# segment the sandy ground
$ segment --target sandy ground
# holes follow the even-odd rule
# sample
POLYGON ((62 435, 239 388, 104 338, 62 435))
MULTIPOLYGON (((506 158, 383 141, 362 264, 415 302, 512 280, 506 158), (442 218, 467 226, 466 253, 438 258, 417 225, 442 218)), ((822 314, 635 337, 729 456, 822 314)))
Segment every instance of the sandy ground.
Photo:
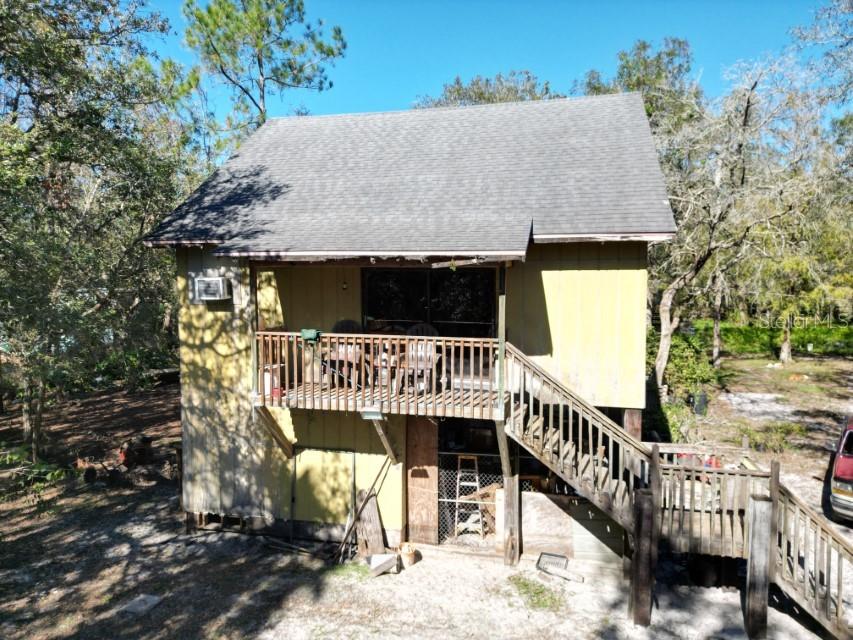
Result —
MULTIPOLYGON (((627 620, 627 587, 618 576, 594 567, 575 567, 586 579, 582 585, 540 575, 526 559, 519 568, 506 568, 498 558, 423 549, 424 560, 398 575, 370 578, 356 565, 341 568, 273 548, 265 538, 210 530, 190 536, 185 535, 174 482, 156 475, 147 487, 121 488, 71 482, 38 496, 0 502, 0 638, 266 638, 361 637, 578 638, 744 638, 739 590, 693 586, 682 567, 669 560, 661 562, 651 628, 637 629, 627 620), (544 588, 553 603, 542 610, 526 602, 513 581, 520 577, 544 588), (130 614, 123 608, 140 595, 155 596, 161 600, 146 614, 130 614)), ((846 360, 796 363, 782 372, 754 361, 731 362, 724 391, 742 401, 712 397, 710 414, 703 422, 703 436, 710 442, 739 443, 738 427, 746 423, 754 429, 781 419, 805 424, 807 434, 780 453, 754 452, 763 465, 775 456, 782 461, 783 481, 819 509, 825 505, 825 477, 829 456, 824 447, 834 442, 853 395, 853 362, 846 360)), ((60 460, 112 457, 121 441, 143 432, 154 437, 159 461, 170 454, 170 444, 179 439, 178 387, 171 385, 137 394, 107 392, 53 409, 47 419, 48 437, 60 460)), ((769 638, 812 638, 820 630, 785 613, 786 603, 774 591, 775 608, 771 608, 769 638)), ((13 441, 17 431, 15 418, 0 418, 0 440, 13 441)), ((835 526, 853 541, 853 530, 840 521, 835 526)))
MULTIPOLYGON (((662 562, 650 629, 635 628, 627 618, 627 588, 615 572, 595 567, 574 567, 586 579, 582 585, 539 574, 527 558, 516 569, 504 566, 501 559, 432 548, 422 549, 423 560, 398 574, 371 578, 358 565, 329 566, 311 557, 277 550, 263 537, 213 530, 185 535, 174 485, 165 481, 154 487, 116 490, 98 486, 69 486, 46 497, 42 503, 5 503, 0 510, 0 636, 11 639, 94 638, 404 638, 660 638, 744 638, 739 590, 691 587, 684 571, 669 562, 662 562), (553 601, 547 609, 527 605, 511 579, 519 575, 544 588, 553 601), (129 613, 122 608, 143 593, 162 600, 143 616, 129 613)), ((771 608, 769 638, 817 638, 802 622, 771 608)))

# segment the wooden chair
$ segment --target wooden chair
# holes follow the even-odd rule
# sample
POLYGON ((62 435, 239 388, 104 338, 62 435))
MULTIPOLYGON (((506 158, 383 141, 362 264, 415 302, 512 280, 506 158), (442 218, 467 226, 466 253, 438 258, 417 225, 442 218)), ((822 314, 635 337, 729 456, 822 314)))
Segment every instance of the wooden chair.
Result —
MULTIPOLYGON (((431 389, 433 368, 440 375, 440 366, 441 353, 436 349, 435 342, 429 340, 425 341, 419 341, 415 340, 408 343, 404 353, 400 355, 400 361, 397 368, 397 389, 402 388, 401 382, 410 379, 416 390, 421 386, 426 391, 431 389)), ((410 328, 407 332, 407 336, 414 337, 438 337, 438 332, 433 326, 426 323, 419 323, 410 328)))
MULTIPOLYGON (((345 384, 349 384, 353 388, 358 388, 360 383, 359 376, 362 351, 359 345, 336 342, 334 345, 330 345, 329 350, 324 354, 323 361, 324 372, 339 376, 345 384)), ((332 329, 332 333, 345 334, 359 334, 363 333, 361 324, 353 320, 346 319, 336 322, 332 329)))

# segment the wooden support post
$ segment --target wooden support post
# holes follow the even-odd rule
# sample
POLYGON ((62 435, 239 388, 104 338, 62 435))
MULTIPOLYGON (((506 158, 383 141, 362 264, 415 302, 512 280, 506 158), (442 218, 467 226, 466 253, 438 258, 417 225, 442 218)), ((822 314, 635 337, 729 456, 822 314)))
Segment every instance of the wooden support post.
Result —
POLYGON ((623 409, 622 418, 623 429, 636 439, 641 440, 642 436, 642 409, 623 409))
POLYGON ((504 398, 506 386, 505 379, 505 355, 506 333, 506 288, 505 284, 506 272, 505 266, 501 265, 499 272, 498 295, 498 324, 497 331, 498 347, 497 378, 498 394, 497 401, 498 419, 505 420, 506 404, 504 398))
POLYGON ((631 560, 631 588, 629 604, 629 611, 635 625, 649 626, 651 621, 652 596, 654 585, 654 574, 652 564, 653 557, 652 546, 657 542, 653 540, 654 534, 653 499, 651 489, 640 489, 635 492, 634 501, 634 546, 633 556, 631 560))
POLYGON ((504 489, 504 564, 511 566, 517 565, 520 557, 520 534, 521 530, 520 521, 520 492, 518 472, 510 457, 510 444, 505 433, 505 426, 503 420, 497 420, 495 424, 502 469, 504 489))
POLYGON ((398 463, 398 459, 392 446, 388 435, 385 429, 386 420, 384 419, 375 419, 371 420, 386 451, 386 453, 392 464, 396 465, 398 463))
POLYGON ((777 558, 776 549, 778 548, 779 512, 780 470, 780 464, 778 460, 771 460, 769 493, 772 506, 770 533, 770 552, 769 581, 774 582, 777 563, 777 558))
POLYGON ((657 566, 658 552, 658 544, 660 536, 662 516, 661 503, 662 505, 662 491, 661 487, 662 479, 660 465, 660 453, 658 444, 653 444, 651 450, 651 458, 649 470, 649 488, 652 493, 653 515, 652 524, 653 528, 651 554, 651 570, 654 575, 657 566))
POLYGON ((746 591, 744 616, 747 636, 754 639, 766 637, 769 590, 770 556, 770 537, 773 506, 771 499, 766 496, 750 495, 748 504, 749 526, 746 591))

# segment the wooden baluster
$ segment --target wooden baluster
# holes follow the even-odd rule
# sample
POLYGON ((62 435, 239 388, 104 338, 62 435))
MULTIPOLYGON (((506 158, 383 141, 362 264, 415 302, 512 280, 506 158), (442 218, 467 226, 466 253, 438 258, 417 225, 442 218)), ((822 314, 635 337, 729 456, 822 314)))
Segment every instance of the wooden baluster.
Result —
POLYGON ((276 365, 279 388, 279 395, 275 403, 280 408, 282 404, 282 398, 281 398, 284 388, 285 381, 284 381, 282 365, 282 336, 279 334, 275 336, 276 350, 276 365))
POLYGON ((468 379, 466 379, 466 386, 469 391, 469 395, 467 403, 470 417, 472 418, 476 417, 474 411, 473 392, 475 388, 474 379, 474 351, 473 342, 467 342, 468 352, 468 356, 467 360, 468 364, 468 379))
POLYGON ((260 335, 258 338, 259 349, 258 347, 259 371, 259 382, 258 386, 260 390, 261 400, 261 405, 266 406, 266 385, 265 366, 264 343, 264 336, 260 335))
POLYGON ((438 415, 437 410, 437 362, 439 351, 439 339, 432 339, 432 369, 431 376, 432 398, 432 415, 438 415))
POLYGON ((831 619, 832 595, 832 539, 827 532, 826 557, 825 579, 826 591, 823 613, 826 619, 831 619))
POLYGON ((705 473, 700 478, 700 498, 698 515, 699 521, 699 546, 700 552, 705 553, 705 548, 704 523, 706 508, 706 488, 705 473))
MULTIPOLYGON (((409 338, 402 338, 397 337, 395 343, 397 356, 398 372, 402 371, 402 378, 401 383, 405 406, 405 413, 412 413, 410 406, 409 381, 409 372, 408 368, 411 364, 409 360, 410 350, 410 345, 409 338), (401 340, 403 345, 401 348, 401 340), (404 365, 401 370, 401 365, 404 365)), ((399 407, 399 389, 396 398, 399 407)), ((417 405, 415 405, 415 415, 417 412, 417 405)))
POLYGON ((801 511, 799 505, 795 505, 794 516, 794 529, 792 551, 793 562, 792 563, 793 580, 795 589, 798 587, 799 575, 799 564, 800 542, 799 538, 800 530, 801 511))
POLYGON ((290 337, 286 334, 282 334, 282 352, 283 360, 282 364, 283 370, 282 374, 283 382, 282 381, 283 386, 281 390, 281 402, 282 406, 287 406, 287 405, 291 383, 291 374, 290 370, 291 366, 290 355, 290 337))
POLYGON ((837 583, 836 606, 836 626, 842 626, 842 623, 846 628, 846 622, 843 616, 843 562, 844 560, 843 551, 840 545, 837 548, 837 568, 836 575, 837 583))

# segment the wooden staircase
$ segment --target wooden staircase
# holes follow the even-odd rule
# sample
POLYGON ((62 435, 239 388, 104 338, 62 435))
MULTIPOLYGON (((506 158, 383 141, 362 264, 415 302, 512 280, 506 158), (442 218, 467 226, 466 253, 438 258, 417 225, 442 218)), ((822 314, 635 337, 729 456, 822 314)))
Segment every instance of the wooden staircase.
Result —
POLYGON ((795 608, 806 611, 838 638, 851 638, 850 616, 853 611, 853 584, 847 588, 844 580, 853 581, 853 549, 825 518, 815 513, 778 481, 778 474, 743 469, 709 469, 702 466, 686 466, 660 457, 656 450, 639 441, 510 344, 506 342, 504 386, 506 397, 504 431, 515 441, 629 532, 634 532, 634 504, 638 489, 651 489, 660 542, 675 551, 742 558, 749 557, 749 495, 769 495, 773 506, 771 531, 767 532, 770 550, 770 579, 789 597, 795 608))

